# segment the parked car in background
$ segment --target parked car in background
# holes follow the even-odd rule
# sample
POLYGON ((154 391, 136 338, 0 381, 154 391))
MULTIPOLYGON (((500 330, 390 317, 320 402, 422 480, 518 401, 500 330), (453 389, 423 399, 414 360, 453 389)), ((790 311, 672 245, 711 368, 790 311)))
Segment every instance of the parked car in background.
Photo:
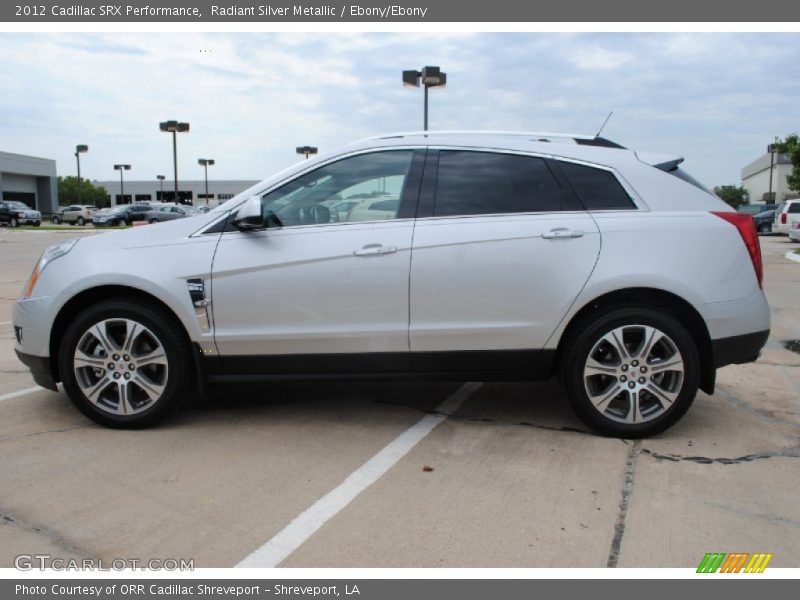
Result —
MULTIPOLYGON (((207 214, 160 225, 67 240, 46 250, 12 309, 15 350, 38 384, 53 390, 59 380, 74 406, 96 422, 113 427, 140 428, 160 421, 186 397, 202 394, 206 385, 237 381, 337 378, 486 381, 532 381, 558 377, 575 412, 594 430, 625 439, 663 432, 687 412, 699 389, 713 395, 717 368, 756 360, 770 333, 770 312, 763 289, 763 260, 752 215, 737 213, 682 171, 680 156, 636 152, 595 136, 430 131, 374 137, 290 167, 207 214), (348 216, 372 220, 336 220, 330 207, 341 200, 372 197, 362 213, 351 211, 348 216)), ((700 411, 691 427, 703 429, 714 411, 700 411)))
POLYGON ((18 223, 16 215, 13 213, 7 203, 1 200, 0 201, 0 224, 7 225, 7 226, 16 227, 18 223))
POLYGON ((800 221, 796 221, 793 226, 788 233, 790 240, 795 241, 800 241, 800 221))
POLYGON ((154 208, 146 213, 142 218, 147 222, 151 224, 167 221, 203 214, 189 205, 183 205, 165 204, 154 208))
POLYGON ((779 233, 788 234, 789 230, 793 228, 794 223, 800 220, 800 199, 794 199, 781 203, 776 209, 773 226, 773 230, 779 233))
POLYGON ((193 208, 199 212, 199 213, 204 214, 208 213, 219 205, 218 203, 210 203, 208 204, 204 204, 193 208))
POLYGON ((750 214, 754 216, 763 212, 776 209, 777 205, 772 203, 768 203, 762 204, 757 203, 753 204, 747 204, 741 205, 737 208, 737 212, 741 213, 750 214))
POLYGON ((5 200, 3 201, 9 212, 8 221, 9 226, 14 227, 27 224, 37 226, 41 225, 41 212, 32 208, 20 201, 5 200))
POLYGON ((75 224, 82 226, 92 221, 95 211, 98 210, 96 206, 88 205, 70 205, 60 209, 52 215, 51 220, 52 224, 58 224, 62 223, 75 224))
POLYGON ((775 210, 769 210, 759 213, 754 216, 754 221, 758 232, 764 234, 771 233, 774 220, 775 210))
POLYGON ((93 219, 93 224, 97 227, 109 226, 130 225, 135 221, 144 221, 146 213, 154 208, 151 204, 138 203, 134 204, 119 205, 96 213, 93 219))

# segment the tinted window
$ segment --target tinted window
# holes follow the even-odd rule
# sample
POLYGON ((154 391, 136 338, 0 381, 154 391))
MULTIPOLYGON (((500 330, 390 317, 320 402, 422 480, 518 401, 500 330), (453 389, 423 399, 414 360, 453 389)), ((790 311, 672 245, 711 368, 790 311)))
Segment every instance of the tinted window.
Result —
POLYGON ((560 162, 560 166, 567 176, 573 187, 580 197, 587 210, 601 210, 632 209, 636 208, 630 197, 613 174, 608 171, 574 163, 560 162))
POLYGON ((277 221, 283 226, 319 224, 351 221, 384 220, 396 218, 406 179, 411 164, 412 150, 378 152, 350 157, 324 166, 300 177, 271 192, 262 198, 262 209, 266 218, 277 221), (370 210, 372 205, 386 201, 381 210, 370 210))
POLYGON ((439 158, 434 216, 443 216, 557 211, 565 209, 563 191, 543 159, 516 155, 463 151, 441 151, 439 158))
POLYGON ((787 213, 800 213, 800 203, 791 203, 788 208, 787 213))

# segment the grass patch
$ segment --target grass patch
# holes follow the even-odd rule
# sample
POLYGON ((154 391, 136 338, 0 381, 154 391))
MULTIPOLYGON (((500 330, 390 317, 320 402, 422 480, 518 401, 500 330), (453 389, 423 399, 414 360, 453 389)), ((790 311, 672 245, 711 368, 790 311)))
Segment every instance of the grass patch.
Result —
POLYGON ((794 254, 800 255, 800 249, 798 249, 793 251, 794 254))

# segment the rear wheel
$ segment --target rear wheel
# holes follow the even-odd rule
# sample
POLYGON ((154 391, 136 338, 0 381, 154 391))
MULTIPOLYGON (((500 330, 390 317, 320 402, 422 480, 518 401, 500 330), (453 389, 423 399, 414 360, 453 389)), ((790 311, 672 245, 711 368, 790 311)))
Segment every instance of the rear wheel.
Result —
POLYGON ((699 354, 695 343, 682 324, 670 315, 642 307, 615 309, 597 317, 581 330, 571 342, 564 363, 564 380, 573 409, 585 423, 602 434, 630 438, 646 437, 664 431, 683 416, 693 401, 699 385, 699 354))
POLYGON ((81 226, 85 225, 85 220, 81 215, 79 218, 78 216, 77 223, 80 227, 81 226))
POLYGON ((53 216, 51 219, 52 224, 60 224, 62 221, 60 217, 58 216, 53 216))
POLYGON ((158 219, 157 219, 154 218, 149 221, 150 224, 155 224, 159 222, 158 219))
POLYGON ((764 223, 759 226, 759 233, 764 233, 762 234, 771 233, 772 231, 772 225, 769 223, 764 223))
POLYGON ((65 332, 59 352, 59 369, 66 391, 74 405, 89 418, 102 425, 118 428, 141 428, 155 424, 173 410, 187 391, 192 389, 192 363, 188 343, 180 326, 161 309, 137 302, 115 299, 94 304, 80 313, 65 332))

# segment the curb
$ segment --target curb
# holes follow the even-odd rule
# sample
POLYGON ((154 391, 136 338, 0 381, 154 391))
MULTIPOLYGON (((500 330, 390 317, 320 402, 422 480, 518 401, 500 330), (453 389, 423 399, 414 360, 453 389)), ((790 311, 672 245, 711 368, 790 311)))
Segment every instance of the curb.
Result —
POLYGON ((800 263, 800 255, 794 253, 794 251, 790 251, 785 254, 785 258, 800 263))

